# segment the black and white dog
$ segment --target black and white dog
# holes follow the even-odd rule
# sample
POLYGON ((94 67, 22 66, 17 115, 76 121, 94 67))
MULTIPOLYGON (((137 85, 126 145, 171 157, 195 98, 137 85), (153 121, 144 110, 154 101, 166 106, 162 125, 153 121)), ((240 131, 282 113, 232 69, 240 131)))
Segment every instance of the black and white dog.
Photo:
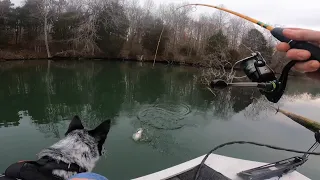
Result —
POLYGON ((3 176, 0 175, 0 180, 10 180, 14 179, 31 180, 66 180, 78 173, 87 172, 91 172, 99 159, 104 154, 104 144, 110 129, 110 119, 103 122, 93 130, 88 130, 84 128, 79 117, 78 116, 74 116, 69 125, 67 132, 65 133, 65 137, 50 147, 42 150, 38 155, 38 161, 28 161, 18 162, 8 167, 3 176))

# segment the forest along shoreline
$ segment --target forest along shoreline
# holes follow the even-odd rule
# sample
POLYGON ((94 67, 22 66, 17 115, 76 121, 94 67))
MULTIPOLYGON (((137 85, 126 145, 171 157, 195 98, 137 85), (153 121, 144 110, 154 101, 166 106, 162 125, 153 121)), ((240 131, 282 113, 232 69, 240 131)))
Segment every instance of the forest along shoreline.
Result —
POLYGON ((142 3, 137 0, 124 0, 120 1, 106 0, 89 1, 85 0, 76 1, 72 0, 27 0, 18 4, 14 4, 9 0, 1 0, 0 5, 0 61, 35 60, 102 60, 147 62, 200 67, 207 67, 217 69, 231 69, 235 62, 245 57, 250 56, 252 52, 260 51, 263 56, 272 69, 279 73, 288 61, 283 53, 275 51, 276 40, 265 29, 222 11, 213 11, 209 13, 194 12, 193 6, 177 10, 177 8, 187 3, 178 3, 158 4, 152 0, 148 0, 142 3))

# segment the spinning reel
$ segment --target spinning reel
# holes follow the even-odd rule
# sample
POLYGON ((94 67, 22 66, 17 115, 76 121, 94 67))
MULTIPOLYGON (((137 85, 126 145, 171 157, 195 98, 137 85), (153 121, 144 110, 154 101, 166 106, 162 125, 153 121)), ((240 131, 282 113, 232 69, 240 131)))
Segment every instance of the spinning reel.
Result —
POLYGON ((285 91, 289 72, 292 67, 298 62, 294 60, 289 62, 283 69, 280 77, 277 79, 274 72, 267 64, 260 52, 253 52, 252 55, 240 61, 240 66, 246 75, 252 82, 248 82, 228 83, 224 81, 219 79, 217 80, 213 80, 210 84, 211 88, 215 88, 219 89, 233 86, 244 87, 256 87, 259 89, 260 93, 264 95, 270 102, 276 103, 280 100, 285 91))

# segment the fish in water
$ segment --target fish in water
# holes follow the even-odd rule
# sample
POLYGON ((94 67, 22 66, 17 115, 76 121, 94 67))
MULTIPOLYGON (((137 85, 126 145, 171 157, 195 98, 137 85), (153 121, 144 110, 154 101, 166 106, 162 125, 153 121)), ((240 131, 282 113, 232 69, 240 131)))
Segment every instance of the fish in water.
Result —
POLYGON ((143 130, 144 129, 140 128, 132 135, 133 140, 135 141, 139 141, 142 137, 143 130))

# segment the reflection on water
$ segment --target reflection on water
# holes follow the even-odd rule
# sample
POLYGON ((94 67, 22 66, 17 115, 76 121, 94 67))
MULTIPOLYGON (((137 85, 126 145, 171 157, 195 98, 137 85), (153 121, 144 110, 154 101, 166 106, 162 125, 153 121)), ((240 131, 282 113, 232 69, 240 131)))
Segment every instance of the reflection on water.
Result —
POLYGON ((99 121, 106 117, 115 118, 121 110, 134 112, 138 110, 131 107, 140 108, 137 118, 146 123, 152 123, 159 128, 171 129, 160 126, 180 126, 174 124, 189 114, 191 110, 189 104, 193 110, 204 112, 213 108, 214 113, 218 116, 224 116, 241 111, 251 103, 251 91, 248 95, 245 91, 232 89, 214 96, 206 89, 202 89, 197 83, 196 74, 196 70, 187 70, 182 68, 177 70, 167 67, 159 67, 155 69, 149 69, 149 67, 137 67, 133 64, 110 64, 86 63, 82 64, 72 63, 59 64, 53 64, 49 72, 45 64, 25 68, 21 65, 13 69, 3 70, 1 78, 2 82, 1 87, 2 101, 11 104, 3 107, 2 112, 7 118, 1 120, 1 126, 15 126, 19 125, 19 120, 17 112, 21 110, 28 111, 35 124, 46 124, 50 122, 55 123, 76 113, 85 117, 99 121), (152 118, 153 122, 149 121, 145 121, 152 118), (167 120, 166 124, 162 120, 167 120), (156 125, 153 123, 161 123, 156 125))
MULTIPOLYGON (((82 118, 86 127, 93 127, 108 118, 112 119, 113 126, 107 141, 108 158, 100 161, 95 171, 105 175, 111 179, 129 179, 159 170, 204 154, 215 145, 232 140, 251 140, 303 149, 314 140, 310 133, 284 117, 267 108, 268 102, 256 90, 250 89, 231 88, 223 91, 215 92, 216 96, 198 84, 197 76, 199 72, 196 68, 178 67, 168 67, 164 65, 159 65, 153 68, 147 64, 143 64, 108 62, 71 62, 51 63, 50 70, 45 62, 14 63, 2 63, 0 70, 0 97, 1 103, 0 140, 4 147, 0 150, 2 154, 10 153, 15 154, 4 158, 0 168, 4 169, 15 160, 28 158, 35 159, 34 155, 45 147, 61 138, 71 117, 77 114, 82 118), (138 143, 132 141, 131 136, 141 126, 144 130, 145 141, 138 143), (18 153, 21 148, 25 149, 25 153, 18 153), (128 171, 124 175, 123 168, 128 171)), ((319 116, 320 98, 320 91, 319 80, 290 78, 287 91, 284 97, 277 106, 317 120, 319 116)), ((253 152, 251 147, 226 149, 222 154, 261 161, 270 161, 270 157, 275 158, 282 158, 289 155, 283 153, 275 154, 267 150, 257 149, 253 152)), ((316 179, 320 177, 317 173, 320 163, 310 160, 309 164, 302 168, 302 172, 316 179)))

